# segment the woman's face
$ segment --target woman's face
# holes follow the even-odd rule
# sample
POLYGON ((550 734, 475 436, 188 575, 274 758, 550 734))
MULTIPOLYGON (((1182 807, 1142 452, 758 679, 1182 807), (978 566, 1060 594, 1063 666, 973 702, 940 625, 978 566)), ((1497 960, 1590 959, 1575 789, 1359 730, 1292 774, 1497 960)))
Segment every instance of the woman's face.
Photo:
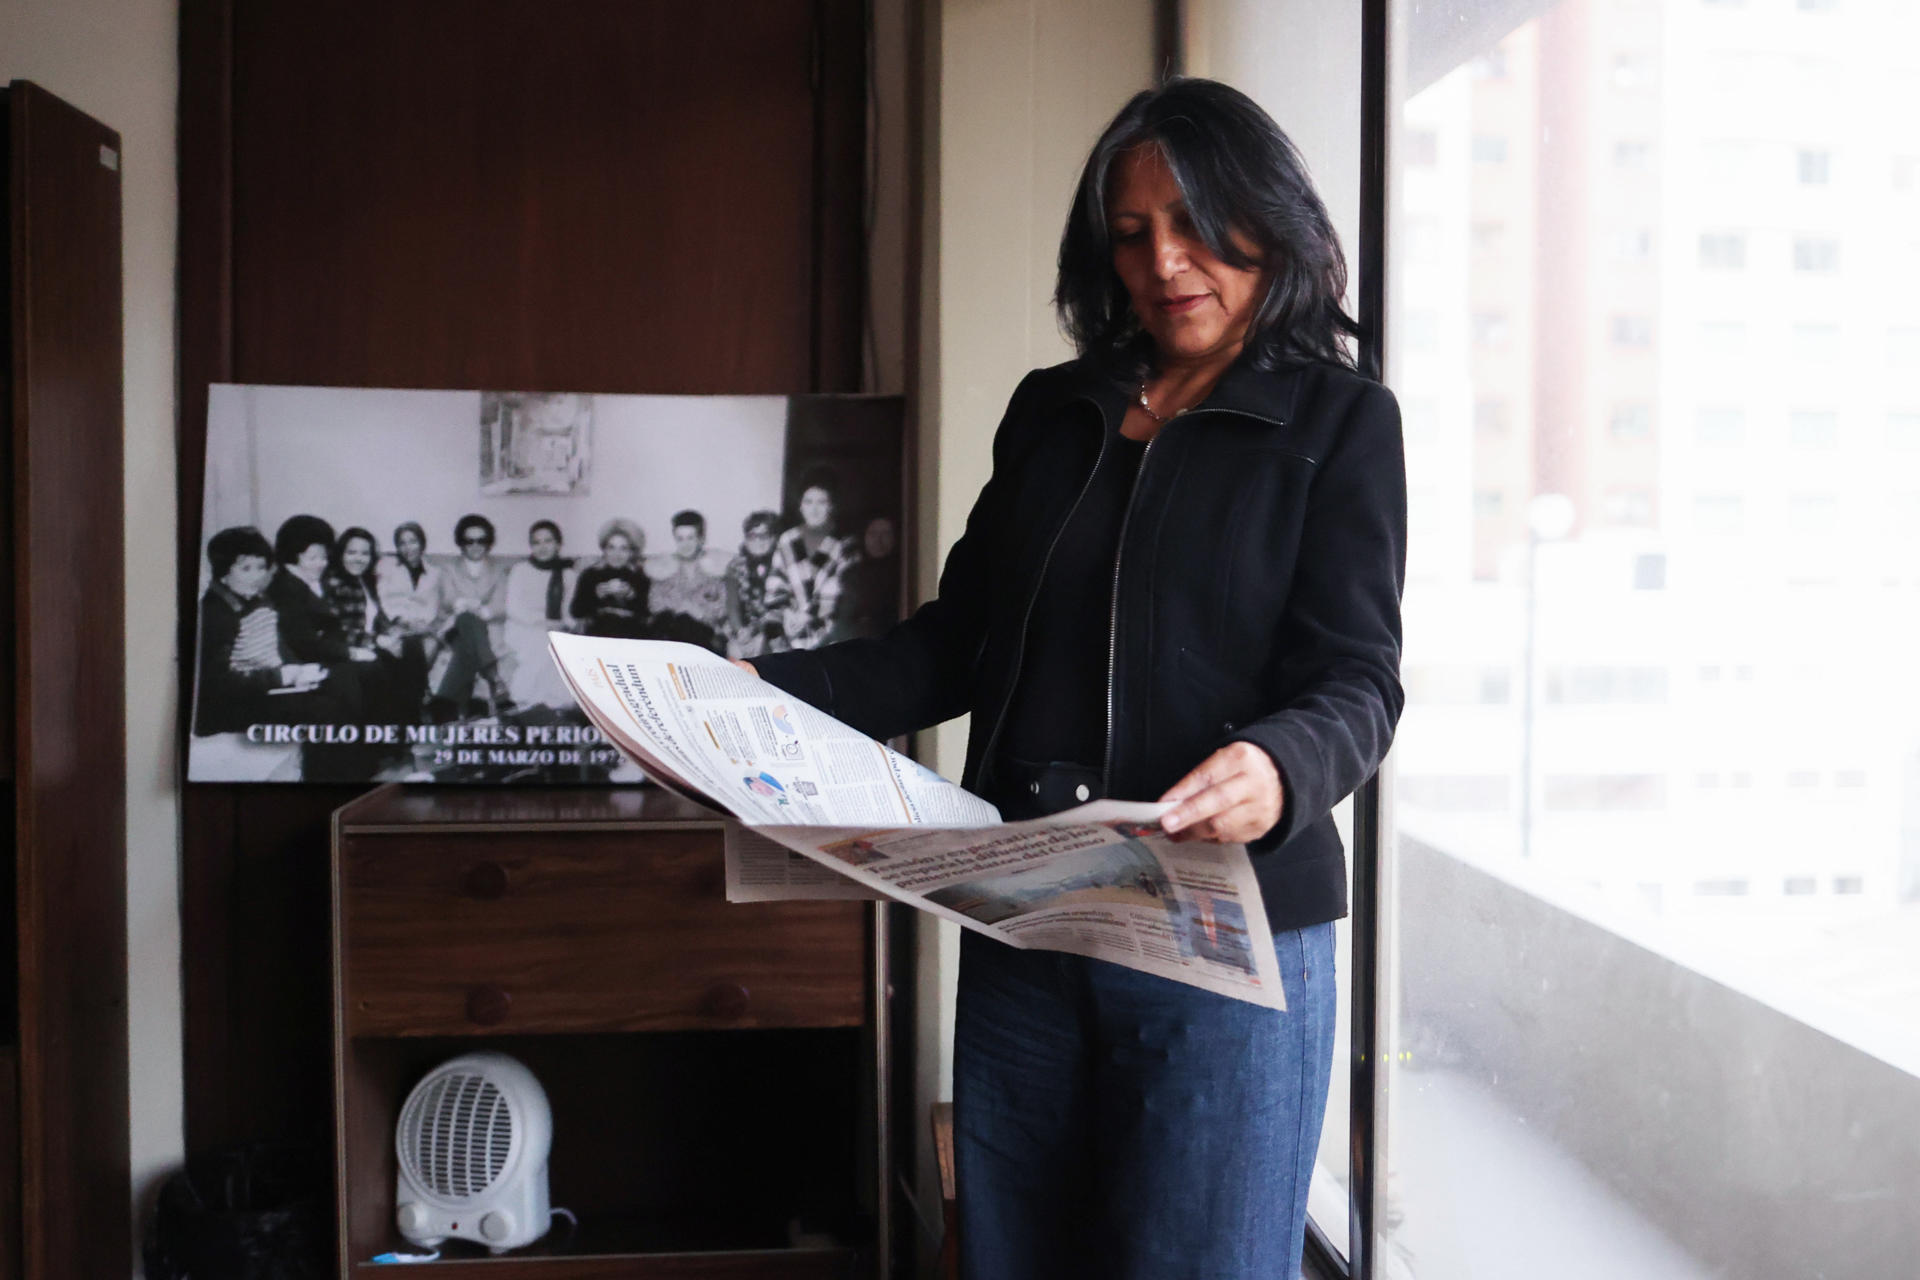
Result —
POLYGON ((827 528, 832 518, 834 506, 832 496, 825 488, 814 486, 804 490, 798 508, 803 522, 808 528, 817 530, 827 528))
POLYGON ((636 551, 633 544, 625 534, 615 533, 609 535, 603 546, 603 551, 609 564, 616 568, 625 568, 632 560, 636 551))
POLYGON ((534 530, 530 535, 530 555, 534 562, 544 564, 550 562, 558 555, 561 548, 561 542, 558 536, 550 529, 542 527, 534 530))
POLYGON ((293 569, 303 577, 312 580, 317 580, 324 571, 329 560, 328 547, 323 543, 313 543, 301 550, 292 565, 293 569))
POLYGON ((222 582, 241 599, 250 599, 258 595, 265 587, 272 576, 273 569, 269 559, 258 555, 241 555, 236 557, 222 582))
POLYGON ((460 552, 468 560, 477 562, 485 559, 489 554, 492 543, 485 530, 476 526, 470 526, 460 534, 460 552))
MULTIPOLYGON (((1146 145, 1125 153, 1117 167, 1108 202, 1114 268, 1129 293, 1133 310, 1162 357, 1180 362, 1238 355, 1267 284, 1263 270, 1232 267, 1213 254, 1190 219, 1182 192, 1156 146, 1146 145)), ((1235 244, 1251 254, 1256 247, 1236 232, 1235 244)))
POLYGON ((408 529, 400 532, 396 537, 396 551, 400 559, 411 566, 418 566, 424 551, 424 541, 415 531, 408 529))
POLYGON ((374 555, 372 543, 367 539, 356 537, 347 540, 341 551, 341 566, 347 574, 354 577, 361 577, 373 563, 374 555))
POLYGON ((884 559, 891 556, 896 548, 896 535, 892 521, 885 517, 877 517, 869 522, 864 533, 863 542, 865 552, 868 557, 874 559, 884 559))
POLYGON ((744 546, 748 554, 757 557, 764 557, 771 553, 775 540, 773 528, 757 524, 744 532, 744 546))

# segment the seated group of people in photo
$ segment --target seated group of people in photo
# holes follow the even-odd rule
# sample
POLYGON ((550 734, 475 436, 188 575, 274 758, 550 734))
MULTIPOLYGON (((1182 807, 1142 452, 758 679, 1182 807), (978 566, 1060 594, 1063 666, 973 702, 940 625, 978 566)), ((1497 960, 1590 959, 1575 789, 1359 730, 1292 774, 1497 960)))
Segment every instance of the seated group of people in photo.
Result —
POLYGON ((572 715, 574 702, 549 654, 547 632, 680 640, 743 659, 791 648, 808 648, 881 629, 897 615, 894 522, 884 515, 867 520, 859 540, 835 533, 832 489, 819 482, 802 491, 799 522, 783 532, 773 511, 756 511, 743 522, 741 546, 722 571, 706 564, 706 520, 693 509, 674 514, 672 557, 648 574, 643 533, 634 521, 615 517, 598 529, 598 557, 583 561, 567 556, 563 529, 549 518, 531 524, 525 556, 496 557, 497 528, 482 514, 465 514, 452 529, 458 555, 429 559, 427 531, 411 520, 394 528, 390 555, 364 527, 338 531, 315 514, 291 515, 270 540, 252 525, 226 528, 208 540, 210 583, 202 600, 195 733, 205 736, 262 724, 418 724, 512 715, 539 707, 572 715))

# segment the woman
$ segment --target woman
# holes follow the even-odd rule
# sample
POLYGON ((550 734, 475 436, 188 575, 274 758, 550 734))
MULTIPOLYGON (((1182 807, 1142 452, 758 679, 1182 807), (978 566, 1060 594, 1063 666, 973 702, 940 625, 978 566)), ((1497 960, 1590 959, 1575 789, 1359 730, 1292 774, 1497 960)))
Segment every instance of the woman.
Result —
POLYGON ((743 542, 726 569, 726 625, 730 655, 735 658, 754 658, 786 647, 777 615, 768 607, 768 583, 772 568, 778 518, 771 510, 759 510, 747 516, 742 525, 743 542))
POLYGON ((400 683, 403 644, 388 615, 382 610, 374 568, 379 553, 373 535, 363 528, 351 527, 341 532, 334 544, 323 579, 326 596, 339 621, 368 702, 367 713, 374 721, 406 723, 415 721, 421 690, 416 688, 412 705, 403 705, 400 683))
POLYGON ((434 720, 446 720, 464 714, 504 714, 513 708, 498 662, 503 643, 504 602, 507 568, 490 557, 497 536, 493 524, 484 516, 469 513, 456 522, 455 539, 461 556, 442 576, 442 611, 451 619, 443 637, 451 652, 434 701, 434 720), (473 701, 477 680, 485 679, 492 702, 491 708, 473 701))
POLYGON ((563 536, 555 521, 541 519, 529 527, 529 557, 513 565, 506 578, 504 647, 516 660, 507 683, 515 704, 570 708, 576 703, 550 654, 548 631, 571 629, 566 610, 576 586, 574 560, 562 556, 563 536))
POLYGON ((356 723, 366 716, 366 692, 360 676, 365 665, 376 661, 372 645, 354 645, 332 605, 325 579, 336 541, 333 529, 324 519, 308 514, 297 514, 284 521, 276 532, 272 551, 281 568, 267 586, 266 596, 276 612, 280 643, 289 663, 318 665, 326 671, 324 681, 341 723, 356 723))
POLYGON ((800 523, 786 531, 776 543, 768 591, 768 607, 781 615, 784 638, 792 648, 813 648, 848 638, 852 633, 840 618, 840 599, 846 574, 861 554, 852 539, 834 534, 835 500, 831 476, 823 470, 815 470, 802 478, 799 505, 800 523))
POLYGON ((324 688, 327 672, 319 663, 289 662, 282 646, 276 611, 263 595, 275 572, 272 546, 258 530, 248 525, 219 530, 205 548, 212 580, 201 602, 198 673, 194 712, 194 734, 201 736, 244 730, 256 723, 327 722, 338 714, 330 708, 331 694, 324 688))
POLYGON ((420 523, 407 521, 394 528, 395 558, 377 562, 374 589, 400 643, 396 674, 400 705, 417 712, 426 692, 431 665, 441 646, 440 635, 450 622, 442 585, 442 571, 424 561, 427 537, 420 523))
POLYGON ((1292 1277, 1300 1262, 1308 1184, 1325 1106, 1334 1023, 1333 920, 1345 913, 1344 856, 1329 810, 1379 765, 1403 702, 1397 674, 1406 499, 1398 413, 1390 393, 1354 372, 1343 343, 1357 328, 1341 309, 1346 270, 1328 219, 1289 141, 1253 102, 1219 83, 1184 79, 1132 99, 1102 135, 1085 167, 1061 246, 1056 305, 1081 357, 1023 380, 994 439, 994 470, 945 566, 938 597, 882 637, 759 659, 761 675, 880 739, 973 713, 964 783, 1019 819, 1103 796, 1168 803, 1161 825, 1177 837, 1248 845, 1285 980, 1286 1012, 1263 1009, 1111 965, 964 935, 953 1064, 963 1271, 976 1277, 1292 1277))
POLYGON ((587 635, 632 638, 646 638, 649 613, 650 580, 638 562, 645 541, 637 525, 623 518, 612 519, 602 526, 598 536, 603 560, 580 573, 570 608, 573 617, 580 620, 587 635))

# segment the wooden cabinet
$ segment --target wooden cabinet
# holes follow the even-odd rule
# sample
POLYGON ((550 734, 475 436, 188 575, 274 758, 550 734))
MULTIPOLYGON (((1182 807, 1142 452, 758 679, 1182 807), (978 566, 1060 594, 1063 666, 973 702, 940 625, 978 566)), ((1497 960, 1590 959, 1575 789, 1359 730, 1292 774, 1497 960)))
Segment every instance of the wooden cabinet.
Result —
POLYGON ((887 1077, 883 1036, 884 915, 864 902, 725 903, 721 825, 715 815, 653 789, 492 792, 390 788, 371 793, 335 814, 332 863, 337 1167, 342 1275, 356 1274, 378 1252, 410 1248, 395 1230, 394 1126, 408 1089, 436 1063, 481 1045, 514 1054, 540 1078, 555 1116, 550 1198, 580 1218, 527 1250, 490 1261, 478 1247, 448 1246, 448 1255, 493 1277, 868 1277, 885 1275, 887 1077), (790 1248, 795 1231, 832 1238, 830 1247, 790 1248))
POLYGON ((0 1229, 0 1275, 28 1280, 126 1274, 130 1255, 126 969, 120 144, 116 133, 32 84, 16 81, 0 90, 0 278, 8 301, 0 321, 0 699, 9 731, 0 735, 0 919, 0 1229))

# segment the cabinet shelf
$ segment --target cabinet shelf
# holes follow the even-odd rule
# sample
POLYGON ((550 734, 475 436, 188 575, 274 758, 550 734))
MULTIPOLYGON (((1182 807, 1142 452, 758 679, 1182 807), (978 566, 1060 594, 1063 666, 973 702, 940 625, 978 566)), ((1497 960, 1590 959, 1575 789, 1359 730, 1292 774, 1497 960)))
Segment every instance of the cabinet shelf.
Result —
POLYGON ((549 1202, 577 1214, 580 1226, 505 1256, 454 1240, 433 1268, 480 1269, 476 1276, 580 1277, 875 1277, 885 1218, 884 1075, 874 977, 884 953, 884 918, 867 903, 725 904, 720 824, 706 811, 629 792, 421 793, 390 786, 337 813, 333 858, 337 1189, 342 1275, 358 1273, 381 1251, 415 1252, 393 1228, 397 1179, 393 1132, 408 1091, 435 1064, 480 1048, 502 1051, 525 1063, 546 1091, 553 1117, 549 1202), (789 1249, 788 1222, 839 1247, 789 1249), (506 999, 468 1005, 470 990, 501 992, 506 999), (729 1002, 706 997, 715 988, 735 993, 729 1002))

